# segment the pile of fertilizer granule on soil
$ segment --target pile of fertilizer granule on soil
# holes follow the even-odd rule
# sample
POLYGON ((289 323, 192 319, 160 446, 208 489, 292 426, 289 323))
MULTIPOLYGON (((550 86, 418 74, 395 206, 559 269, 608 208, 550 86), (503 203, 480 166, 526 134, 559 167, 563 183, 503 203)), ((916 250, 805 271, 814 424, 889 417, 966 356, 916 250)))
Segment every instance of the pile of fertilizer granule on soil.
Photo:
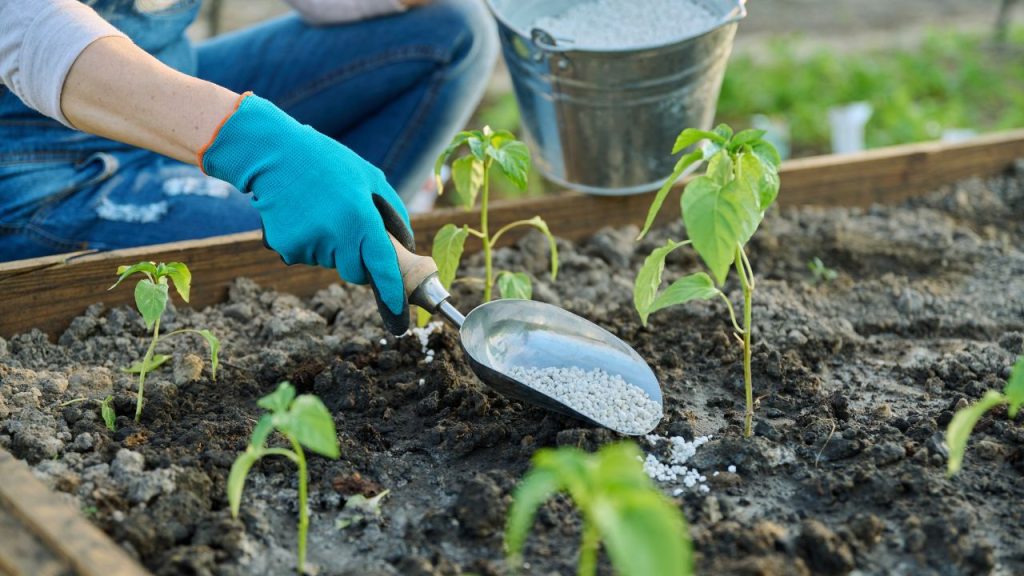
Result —
POLYGON ((700 0, 594 0, 576 4, 559 14, 537 18, 532 27, 547 32, 559 43, 590 49, 620 49, 672 43, 708 31, 721 22, 700 0))
POLYGON ((661 406, 639 388, 629 383, 618 375, 612 375, 600 369, 586 370, 578 367, 560 368, 532 368, 514 367, 508 372, 509 376, 559 401, 591 419, 614 430, 629 434, 639 434, 650 432, 662 418, 661 406))

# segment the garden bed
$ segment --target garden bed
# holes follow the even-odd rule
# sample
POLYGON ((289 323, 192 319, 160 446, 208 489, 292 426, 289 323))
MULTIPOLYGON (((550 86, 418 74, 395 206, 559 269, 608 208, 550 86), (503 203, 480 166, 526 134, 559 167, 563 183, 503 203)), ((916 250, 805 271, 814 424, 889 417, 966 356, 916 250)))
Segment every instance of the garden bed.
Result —
MULTIPOLYGON (((667 437, 713 436, 687 463, 707 477, 697 486, 663 482, 689 518, 701 573, 714 574, 920 574, 1023 573, 1024 526, 1024 415, 1010 423, 1001 410, 978 424, 961 476, 947 480, 943 431, 955 408, 1001 386, 1015 357, 1024 352, 1024 184, 1023 173, 964 181, 898 207, 785 209, 768 217, 749 247, 759 283, 754 305, 755 438, 741 438, 743 402, 739 352, 718 302, 694 303, 657 312, 643 329, 632 306, 632 277, 649 250, 682 230, 661 228, 636 245, 636 228, 608 229, 579 244, 560 243, 561 269, 557 283, 548 282, 546 241, 531 235, 495 256, 505 265, 522 266, 538 278, 534 295, 592 319, 633 345, 655 370, 665 391, 665 418, 654 433, 667 437), (806 263, 816 256, 840 273, 833 282, 814 283, 806 263)), ((135 381, 118 369, 143 355, 148 341, 142 320, 128 307, 92 307, 51 344, 40 331, 0 341, 0 446, 33 465, 36 473, 156 574, 284 574, 293 568, 296 476, 287 459, 264 459, 250 474, 239 520, 231 520, 224 493, 225 477, 260 414, 255 401, 285 379, 321 397, 334 415, 343 454, 338 462, 311 457, 310 561, 323 574, 505 574, 500 537, 510 492, 538 447, 571 444, 591 449, 617 436, 491 393, 471 373, 450 327, 429 336, 430 363, 417 338, 384 335, 366 289, 334 286, 304 300, 239 279, 230 287, 228 301, 199 311, 169 310, 163 328, 211 328, 225 344, 216 383, 203 363, 203 343, 188 336, 162 345, 175 359, 147 379, 147 401, 141 424, 132 423, 135 381), (78 396, 99 399, 114 394, 118 432, 108 433, 94 404, 59 405, 78 396), (386 488, 380 517, 344 509, 353 495, 373 496, 386 488)), ((558 498, 542 508, 526 552, 530 574, 573 574, 580 533, 569 502, 558 498)), ((681 250, 668 260, 669 279, 696 268, 697 263, 681 250)), ((459 289, 455 298, 465 312, 475 303, 472 290, 459 289)), ((642 448, 663 458, 667 442, 640 441, 642 448)))

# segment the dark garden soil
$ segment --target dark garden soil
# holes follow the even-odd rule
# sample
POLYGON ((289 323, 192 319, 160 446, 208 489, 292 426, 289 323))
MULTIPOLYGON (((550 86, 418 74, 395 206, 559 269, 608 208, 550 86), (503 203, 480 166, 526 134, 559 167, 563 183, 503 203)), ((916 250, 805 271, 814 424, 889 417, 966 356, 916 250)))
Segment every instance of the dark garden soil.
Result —
MULTIPOLYGON (((666 392, 666 416, 655 433, 666 436, 714 435, 689 462, 708 477, 709 492, 684 488, 676 498, 689 520, 702 574, 1023 574, 1024 566, 1024 414, 1009 422, 1003 409, 981 419, 959 478, 946 479, 943 432, 955 409, 1003 385, 1013 360, 1024 348, 1024 176, 965 181, 898 208, 793 210, 770 215, 752 244, 751 259, 756 271, 754 377, 758 403, 755 438, 741 439, 742 397, 740 355, 719 302, 695 303, 656 313, 649 328, 641 328, 631 303, 632 275, 650 249, 681 229, 662 230, 635 246, 635 229, 607 230, 576 246, 560 243, 562 270, 555 284, 547 282, 545 242, 532 236, 498 254, 502 266, 523 266, 542 279, 534 295, 591 318, 632 344, 655 370, 666 392), (816 256, 840 273, 832 283, 815 284, 806 266, 816 256)), ((284 459, 265 459, 249 477, 240 520, 231 520, 224 495, 225 476, 260 415, 255 402, 283 379, 320 396, 335 415, 343 454, 338 462, 311 457, 311 561, 322 574, 505 574, 500 534, 511 490, 537 448, 556 445, 596 446, 617 439, 614 434, 507 400, 484 387, 470 374, 451 328, 429 338, 436 359, 428 364, 416 338, 384 336, 364 289, 334 286, 308 301, 262 289, 243 278, 233 286, 229 302, 197 312, 182 308, 169 312, 165 328, 210 327, 225 343, 218 380, 211 382, 202 341, 188 337, 162 345, 175 359, 149 378, 143 423, 132 424, 134 381, 118 369, 144 354, 147 334, 134 310, 91 308, 52 345, 38 332, 0 341, 0 445, 31 463, 42 477, 157 574, 287 574, 294 563, 296 482, 292 466, 284 459), (114 393, 119 420, 116 434, 104 429, 96 404, 58 405, 76 397, 102 398, 114 393), (386 491, 379 517, 344 509, 351 496, 386 491)), ((559 497, 542 508, 527 550, 528 574, 573 574, 579 524, 568 501, 559 497)), ((692 254, 679 250, 669 262, 669 279, 696 267, 692 254)), ((466 288, 461 307, 473 304, 466 288)))

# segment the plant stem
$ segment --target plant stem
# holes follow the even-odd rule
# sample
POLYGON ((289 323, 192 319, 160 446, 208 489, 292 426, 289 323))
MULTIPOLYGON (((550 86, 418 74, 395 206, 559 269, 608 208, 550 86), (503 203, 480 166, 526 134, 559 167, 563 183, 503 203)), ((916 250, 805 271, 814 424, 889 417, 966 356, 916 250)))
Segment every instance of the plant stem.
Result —
POLYGON ((137 403, 135 417, 135 422, 140 422, 143 405, 143 394, 146 372, 153 355, 155 347, 159 338, 159 330, 161 318, 158 317, 154 323, 153 336, 142 362, 140 371, 137 398, 137 403))
POLYGON ((724 301, 727 305, 727 309, 729 313, 732 324, 736 333, 739 334, 743 334, 744 330, 738 325, 734 309, 732 303, 724 293, 719 290, 718 294, 724 301))
POLYGON ((497 231, 491 239, 492 244, 496 244, 501 236, 506 232, 516 227, 526 225, 533 226, 533 219, 525 219, 512 222, 504 226, 497 231))
POLYGON ((599 541, 599 534, 596 526, 591 522, 584 521, 583 535, 580 552, 580 557, 577 574, 579 576, 593 576, 596 574, 597 556, 599 541))
POLYGON ((743 252, 742 246, 737 246, 736 265, 742 288, 744 308, 743 309, 743 368, 746 406, 744 428, 744 436, 749 438, 752 434, 753 403, 752 386, 751 357, 752 294, 753 290, 753 271, 747 269, 748 262, 743 252))
POLYGON ((309 522, 307 501, 308 479, 306 461, 302 447, 295 439, 289 436, 295 455, 295 461, 298 468, 299 483, 298 488, 299 509, 297 573, 301 576, 304 572, 308 527, 309 522))
POLYGON ((485 271, 484 302, 489 302, 491 299, 493 283, 492 257, 491 250, 491 240, 489 236, 488 225, 489 178, 489 173, 491 165, 491 161, 489 160, 484 163, 483 180, 483 186, 481 194, 481 226, 480 231, 482 235, 482 244, 485 261, 485 271))
POLYGON ((744 289, 743 293, 744 297, 744 326, 743 341, 744 339, 743 362, 746 406, 744 436, 749 438, 752 434, 753 402, 752 391, 751 350, 751 335, 752 313, 751 309, 752 297, 752 291, 748 284, 744 289))

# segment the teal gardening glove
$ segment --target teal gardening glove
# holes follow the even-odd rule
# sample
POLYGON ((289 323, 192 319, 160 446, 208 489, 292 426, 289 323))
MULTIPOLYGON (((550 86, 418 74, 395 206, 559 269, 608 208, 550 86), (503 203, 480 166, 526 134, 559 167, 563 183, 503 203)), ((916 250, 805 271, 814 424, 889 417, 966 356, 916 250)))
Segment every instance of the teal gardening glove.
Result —
POLYGON ((404 205, 381 171, 338 142, 297 121, 268 101, 248 93, 243 95, 236 110, 227 118, 211 142, 200 154, 200 165, 205 173, 228 182, 241 191, 252 193, 251 202, 259 212, 263 223, 265 244, 280 254, 286 264, 303 263, 337 269, 341 279, 358 284, 370 283, 376 296, 378 309, 386 327, 396 335, 406 332, 409 321, 408 306, 395 251, 388 236, 388 231, 410 250, 413 246, 413 237, 404 205))

